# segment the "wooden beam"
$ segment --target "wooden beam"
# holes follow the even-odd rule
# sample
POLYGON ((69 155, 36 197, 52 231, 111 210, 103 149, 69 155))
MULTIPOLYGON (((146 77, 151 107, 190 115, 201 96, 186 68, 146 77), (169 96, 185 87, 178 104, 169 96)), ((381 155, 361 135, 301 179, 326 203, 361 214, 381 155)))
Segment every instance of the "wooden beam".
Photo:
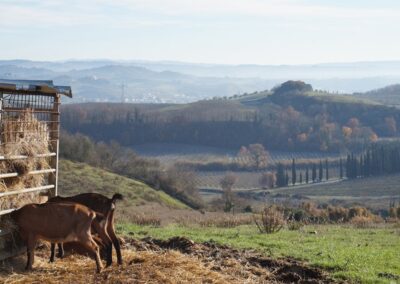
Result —
POLYGON ((54 102, 53 111, 51 115, 50 131, 51 149, 56 155, 52 157, 49 164, 51 168, 55 169, 55 173, 48 176, 48 183, 54 185, 54 189, 49 191, 49 198, 57 196, 58 192, 58 173, 59 151, 59 141, 60 121, 59 108, 61 101, 61 95, 54 95, 54 102))
MULTIPOLYGON (((20 190, 16 190, 5 192, 0 192, 0 198, 5 196, 14 195, 39 191, 45 190, 54 189, 55 186, 52 184, 53 185, 48 185, 31 188, 28 188, 20 190)), ((0 215, 2 215, 2 212, 4 211, 0 211, 0 215)))
MULTIPOLYGON (((57 170, 53 169, 44 169, 42 170, 36 170, 28 172, 27 174, 30 175, 42 174, 53 173, 57 170)), ((17 172, 10 172, 12 173, 8 173, 0 174, 0 177, 1 179, 13 177, 17 177, 19 176, 17 172)))
MULTIPOLYGON (((7 160, 22 159, 26 159, 29 157, 25 155, 13 155, 11 156, 0 156, 0 160, 7 160)), ((34 158, 38 158, 53 157, 57 155, 55 152, 50 152, 52 153, 38 154, 34 156, 32 157, 34 158)))
MULTIPOLYGON (((60 115, 59 114, 58 110, 57 112, 52 109, 51 109, 34 108, 29 112, 36 113, 48 113, 56 115, 60 115)), ((26 110, 25 108, 16 108, 4 107, 3 110, 3 112, 19 112, 23 113, 27 111, 26 110)))

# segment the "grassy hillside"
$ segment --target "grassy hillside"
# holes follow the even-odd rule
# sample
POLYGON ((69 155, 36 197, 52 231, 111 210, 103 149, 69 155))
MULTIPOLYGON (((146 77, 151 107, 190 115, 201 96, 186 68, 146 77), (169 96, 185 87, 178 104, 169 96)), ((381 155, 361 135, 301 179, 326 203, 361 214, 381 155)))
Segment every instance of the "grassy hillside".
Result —
POLYGON ((173 198, 162 191, 157 191, 143 183, 138 181, 111 173, 104 170, 81 163, 72 162, 67 160, 61 160, 59 167, 59 194, 63 196, 72 195, 85 192, 95 192, 103 194, 110 197, 117 192, 122 194, 125 198, 122 203, 124 210, 128 212, 130 208, 132 208, 143 205, 155 204, 178 209, 188 208, 183 203, 173 198))

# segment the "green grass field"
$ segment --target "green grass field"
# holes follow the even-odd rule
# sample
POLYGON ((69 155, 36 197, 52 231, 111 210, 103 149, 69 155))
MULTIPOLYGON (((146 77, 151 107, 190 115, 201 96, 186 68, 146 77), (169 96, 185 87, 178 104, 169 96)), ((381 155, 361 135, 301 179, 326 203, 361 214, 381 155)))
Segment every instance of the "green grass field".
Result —
POLYGON ((355 283, 399 283, 400 279, 394 280, 390 277, 400 277, 400 229, 388 226, 382 228, 360 229, 344 226, 325 225, 315 226, 307 226, 297 231, 283 230, 275 234, 268 235, 259 233, 254 226, 243 226, 228 229, 224 228, 183 227, 173 224, 162 228, 144 227, 128 224, 121 224, 117 227, 119 232, 125 235, 133 235, 137 238, 148 236, 165 239, 175 236, 185 236, 195 241, 200 242, 212 240, 218 243, 240 248, 250 248, 259 250, 269 256, 276 257, 287 256, 306 261, 312 265, 320 267, 326 270, 337 280, 348 280, 355 283))
POLYGON ((185 204, 173 198, 162 191, 158 191, 139 181, 121 176, 98 168, 92 167, 86 164, 73 162, 61 159, 59 167, 59 194, 67 196, 85 192, 95 192, 103 194, 110 197, 117 192, 123 194, 125 199, 122 207, 127 210, 136 206, 152 204, 158 204, 162 206, 166 206, 172 208, 181 209, 188 208, 185 204))

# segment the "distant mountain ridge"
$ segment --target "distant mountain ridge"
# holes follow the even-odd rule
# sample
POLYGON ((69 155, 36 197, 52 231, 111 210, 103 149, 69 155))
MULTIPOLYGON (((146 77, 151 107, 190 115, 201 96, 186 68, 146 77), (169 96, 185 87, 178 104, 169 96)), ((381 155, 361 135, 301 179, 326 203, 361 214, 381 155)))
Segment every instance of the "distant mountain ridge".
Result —
POLYGON ((286 80, 305 80, 313 85, 315 89, 319 89, 342 93, 365 92, 372 89, 376 89, 389 85, 400 83, 400 61, 317 64, 313 65, 235 65, 197 64, 180 62, 154 61, 72 60, 60 61, 0 60, 0 78, 21 79, 52 79, 58 84, 72 86, 75 96, 72 102, 106 101, 111 102, 121 102, 186 103, 206 98, 230 96, 237 94, 249 93, 270 89, 286 80))

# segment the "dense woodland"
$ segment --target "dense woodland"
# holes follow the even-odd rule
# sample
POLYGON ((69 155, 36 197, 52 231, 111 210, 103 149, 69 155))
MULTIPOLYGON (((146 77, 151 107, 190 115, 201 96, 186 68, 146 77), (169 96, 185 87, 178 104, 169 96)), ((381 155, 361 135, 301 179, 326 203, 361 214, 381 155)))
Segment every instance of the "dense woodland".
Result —
POLYGON ((311 86, 302 82, 289 81, 270 91, 237 97, 200 101, 195 103, 178 105, 158 104, 115 104, 93 103, 62 106, 62 127, 72 133, 80 132, 91 137, 96 141, 108 141, 115 140, 123 146, 148 143, 181 143, 239 149, 243 145, 258 143, 263 145, 269 150, 302 151, 325 151, 336 152, 359 151, 381 138, 398 137, 397 124, 400 120, 400 110, 382 105, 364 102, 349 96, 339 96, 313 90, 311 86))

